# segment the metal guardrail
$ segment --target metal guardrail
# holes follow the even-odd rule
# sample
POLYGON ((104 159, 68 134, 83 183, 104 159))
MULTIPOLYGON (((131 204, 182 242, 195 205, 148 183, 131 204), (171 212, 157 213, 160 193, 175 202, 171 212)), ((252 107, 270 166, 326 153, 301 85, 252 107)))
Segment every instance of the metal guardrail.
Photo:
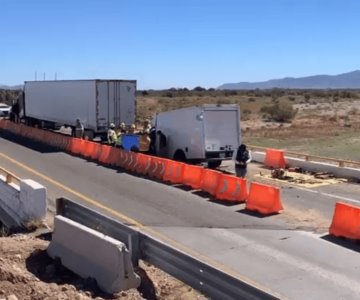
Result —
POLYGON ((142 259, 163 270, 178 279, 188 284, 212 299, 227 300, 241 300, 280 299, 274 296, 209 265, 154 238, 147 234, 138 231, 125 225, 118 221, 93 210, 65 198, 60 198, 56 200, 57 214, 61 215, 123 242, 127 245, 132 256, 132 260, 137 263, 138 259, 142 259))
POLYGON ((4 176, 5 178, 5 182, 9 184, 12 183, 16 183, 14 184, 20 185, 20 183, 21 179, 5 169, 0 167, 0 174, 4 176))
MULTIPOLYGON (((340 167, 344 167, 347 165, 360 167, 360 163, 359 161, 355 161, 339 159, 320 156, 301 153, 294 152, 290 151, 285 151, 285 155, 303 158, 307 161, 323 161, 328 162, 335 163, 340 167)), ((248 145, 247 147, 252 150, 254 150, 267 151, 265 150, 270 148, 268 147, 262 147, 258 146, 248 145)))

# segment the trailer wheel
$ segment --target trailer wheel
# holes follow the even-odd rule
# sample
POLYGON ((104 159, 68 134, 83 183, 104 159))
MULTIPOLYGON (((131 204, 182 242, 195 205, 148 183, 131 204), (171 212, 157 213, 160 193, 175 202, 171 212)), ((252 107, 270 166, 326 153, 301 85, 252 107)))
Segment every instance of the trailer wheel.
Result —
POLYGON ((174 156, 174 160, 182 162, 185 162, 186 160, 186 156, 183 150, 179 149, 175 152, 174 156))
POLYGON ((208 168, 213 169, 217 168, 221 165, 222 161, 220 160, 217 160, 213 161, 208 161, 208 168))

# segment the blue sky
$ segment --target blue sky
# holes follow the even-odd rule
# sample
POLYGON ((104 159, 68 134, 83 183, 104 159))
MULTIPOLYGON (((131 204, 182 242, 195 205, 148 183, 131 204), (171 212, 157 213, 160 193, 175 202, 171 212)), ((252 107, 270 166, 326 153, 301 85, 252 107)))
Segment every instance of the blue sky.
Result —
POLYGON ((289 76, 298 77, 319 74, 337 74, 359 69, 360 47, 360 1, 352 0, 180 0, 0 0, 0 30, 1 34, 0 59, 0 84, 15 85, 27 80, 34 80, 36 71, 38 79, 54 79, 56 71, 58 79, 79 79, 102 78, 137 79, 139 89, 156 89, 176 87, 216 87, 224 83, 246 81, 259 81, 289 76))

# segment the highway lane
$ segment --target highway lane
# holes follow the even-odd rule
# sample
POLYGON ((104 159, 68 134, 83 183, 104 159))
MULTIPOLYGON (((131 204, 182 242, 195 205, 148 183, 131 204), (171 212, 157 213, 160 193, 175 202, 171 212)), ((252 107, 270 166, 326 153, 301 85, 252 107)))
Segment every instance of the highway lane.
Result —
MULTIPOLYGON (((257 285, 264 286, 290 299, 318 299, 323 296, 332 299, 359 299, 359 289, 351 284, 359 278, 358 249, 350 244, 351 249, 331 243, 311 231, 326 232, 331 219, 334 199, 318 194, 314 198, 314 193, 287 187, 283 187, 284 214, 265 218, 259 218, 243 213, 244 205, 227 206, 212 202, 192 192, 106 168, 85 160, 43 147, 24 145, 0 137, 0 164, 22 178, 33 178, 48 187, 50 201, 62 195, 94 207, 88 200, 91 199, 120 213, 115 216, 131 224, 151 229, 174 241, 186 246, 183 250, 187 250, 206 258, 208 262, 216 262, 224 269, 230 269, 239 277, 246 277, 246 281, 255 281, 257 285)), ((348 190, 340 185, 336 188, 339 193, 348 190)))

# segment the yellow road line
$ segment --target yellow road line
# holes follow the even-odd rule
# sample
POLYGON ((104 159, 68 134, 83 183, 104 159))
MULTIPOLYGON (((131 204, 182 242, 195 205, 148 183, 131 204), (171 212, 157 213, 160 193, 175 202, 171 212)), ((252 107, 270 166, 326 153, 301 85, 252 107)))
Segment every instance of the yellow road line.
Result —
POLYGON ((66 191, 76 196, 84 201, 109 213, 116 217, 120 218, 129 223, 133 224, 140 229, 146 232, 150 233, 154 236, 169 243, 184 252, 188 253, 193 256, 196 257, 217 268, 220 269, 230 275, 255 287, 266 292, 273 294, 274 293, 267 288, 262 286, 258 283, 254 281, 239 274, 233 270, 222 264, 210 258, 199 253, 157 231, 156 231, 125 215, 108 207, 89 197, 68 187, 53 179, 10 157, 5 154, 0 152, 0 156, 14 164, 37 176, 66 191))

